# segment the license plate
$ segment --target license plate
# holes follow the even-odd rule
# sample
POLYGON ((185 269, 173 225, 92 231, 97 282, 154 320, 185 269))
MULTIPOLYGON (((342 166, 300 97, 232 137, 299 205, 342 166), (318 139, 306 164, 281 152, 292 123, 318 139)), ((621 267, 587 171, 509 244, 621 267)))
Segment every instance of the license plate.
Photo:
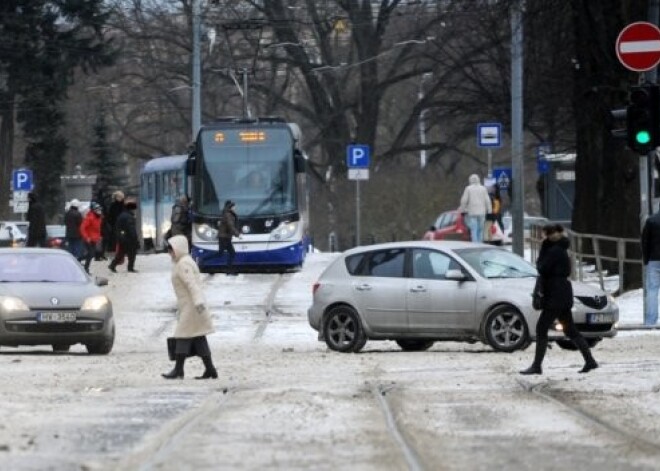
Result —
POLYGON ((76 322, 76 313, 66 312, 41 312, 37 314, 37 322, 76 322))
POLYGON ((586 319, 588 324, 595 324, 614 323, 614 313, 587 313, 586 319))

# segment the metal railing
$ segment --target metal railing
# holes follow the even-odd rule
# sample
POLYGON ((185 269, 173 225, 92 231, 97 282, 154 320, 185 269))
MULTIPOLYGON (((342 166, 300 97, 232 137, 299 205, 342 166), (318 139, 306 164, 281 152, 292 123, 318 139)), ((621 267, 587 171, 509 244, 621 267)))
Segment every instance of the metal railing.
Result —
MULTIPOLYGON (((625 270, 625 264, 642 264, 642 258, 629 258, 628 244, 634 244, 639 253, 640 239, 623 238, 594 234, 584 234, 567 229, 566 232, 571 242, 569 253, 573 261, 572 266, 572 279, 584 282, 584 269, 587 261, 593 261, 595 266, 601 290, 605 290, 604 279, 603 261, 612 261, 618 263, 618 286, 616 293, 623 293, 625 270), (602 254, 602 243, 616 244, 616 256, 602 254), (590 241, 591 252, 586 251, 589 245, 584 242, 590 241)), ((537 259, 542 240, 542 225, 533 225, 530 229, 530 240, 531 258, 534 263, 537 259)))

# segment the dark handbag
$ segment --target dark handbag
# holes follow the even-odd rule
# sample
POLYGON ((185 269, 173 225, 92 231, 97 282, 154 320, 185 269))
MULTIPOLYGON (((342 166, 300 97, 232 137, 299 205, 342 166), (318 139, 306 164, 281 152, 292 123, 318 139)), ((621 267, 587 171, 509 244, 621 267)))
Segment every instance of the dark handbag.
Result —
MULTIPOLYGON (((176 345, 177 339, 173 337, 169 337, 166 339, 167 343, 168 356, 171 362, 175 360, 176 345)), ((186 356, 187 357, 196 356, 197 354, 195 347, 195 343, 191 342, 189 351, 186 356)))
POLYGON ((532 295, 532 305, 535 310, 541 310, 543 306, 543 294, 541 286, 541 281, 540 277, 537 277, 536 281, 532 295))

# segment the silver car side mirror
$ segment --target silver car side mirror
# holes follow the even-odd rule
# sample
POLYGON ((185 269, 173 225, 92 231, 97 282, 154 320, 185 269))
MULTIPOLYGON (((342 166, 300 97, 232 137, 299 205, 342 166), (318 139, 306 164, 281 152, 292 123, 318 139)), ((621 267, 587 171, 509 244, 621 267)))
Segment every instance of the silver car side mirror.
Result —
POLYGON ((464 281, 468 278, 466 276, 461 270, 457 269, 449 269, 445 274, 445 279, 459 281, 464 281))

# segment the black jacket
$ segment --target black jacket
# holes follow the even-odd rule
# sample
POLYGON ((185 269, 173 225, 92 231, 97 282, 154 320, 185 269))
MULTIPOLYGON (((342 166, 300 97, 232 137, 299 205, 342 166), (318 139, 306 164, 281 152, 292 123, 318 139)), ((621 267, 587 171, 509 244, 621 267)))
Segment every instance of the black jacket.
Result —
POLYGON ((81 238, 80 230, 80 226, 82 222, 82 216, 78 209, 73 207, 66 212, 64 220, 66 229, 65 234, 65 238, 81 238))
POLYGON ((28 230, 28 244, 44 242, 47 236, 44 210, 40 203, 36 201, 32 201, 29 205, 26 218, 29 223, 28 230))
POLYGON ((569 240, 564 237, 555 242, 546 239, 543 243, 537 261, 537 268, 541 281, 543 296, 543 310, 561 311, 569 309, 573 306, 573 294, 571 281, 569 279, 571 272, 571 268, 570 259, 567 251, 570 245, 569 240))
POLYGON ((641 244, 644 266, 651 260, 656 261, 660 261, 660 213, 657 213, 647 219, 643 227, 641 240, 641 244))
POLYGON ((116 241, 126 249, 129 248, 137 249, 139 246, 139 240, 137 232, 135 215, 129 210, 124 210, 118 217, 116 225, 116 241))

